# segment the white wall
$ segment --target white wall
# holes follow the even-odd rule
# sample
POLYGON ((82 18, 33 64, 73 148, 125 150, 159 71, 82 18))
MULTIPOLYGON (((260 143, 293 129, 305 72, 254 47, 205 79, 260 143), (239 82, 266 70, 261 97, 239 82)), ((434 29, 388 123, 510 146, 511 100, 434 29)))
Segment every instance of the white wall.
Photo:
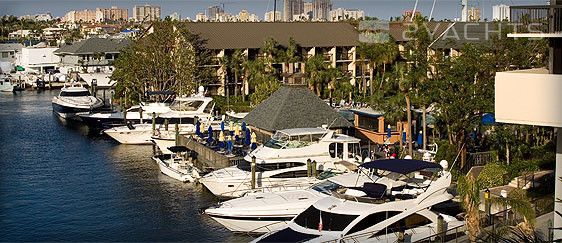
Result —
POLYGON ((508 72, 500 72, 496 73, 495 88, 495 113, 496 121, 506 123, 533 125, 556 127, 562 127, 562 75, 558 75, 548 74, 547 69, 532 69, 527 70, 508 72))
POLYGON ((54 55, 54 51, 59 48, 36 48, 30 47, 28 48, 23 48, 21 52, 18 55, 16 62, 16 64, 21 66, 27 69, 34 69, 38 70, 40 66, 53 66, 58 67, 60 60, 59 56, 54 55))

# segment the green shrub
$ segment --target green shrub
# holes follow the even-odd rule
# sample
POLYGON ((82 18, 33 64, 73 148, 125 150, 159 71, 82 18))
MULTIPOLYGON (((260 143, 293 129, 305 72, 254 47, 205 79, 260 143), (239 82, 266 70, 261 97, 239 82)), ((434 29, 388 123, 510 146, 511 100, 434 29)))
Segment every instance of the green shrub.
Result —
POLYGON ((506 173, 507 175, 507 171, 500 165, 496 163, 490 163, 486 165, 485 165, 483 169, 476 179, 479 184, 482 188, 489 188, 503 185, 503 178, 506 173))
POLYGON ((516 177, 520 176, 526 171, 535 171, 539 170, 539 167, 536 161, 530 161, 516 160, 514 161, 508 165, 506 165, 506 170, 510 181, 514 179, 516 177))
MULTIPOLYGON (((449 144, 448 141, 439 141, 437 142, 438 146, 438 150, 437 153, 435 157, 435 161, 439 162, 442 160, 446 160, 451 166, 454 161, 456 156, 457 156, 457 152, 456 148, 452 145, 449 144)), ((458 163, 455 165, 458 166, 458 163)))

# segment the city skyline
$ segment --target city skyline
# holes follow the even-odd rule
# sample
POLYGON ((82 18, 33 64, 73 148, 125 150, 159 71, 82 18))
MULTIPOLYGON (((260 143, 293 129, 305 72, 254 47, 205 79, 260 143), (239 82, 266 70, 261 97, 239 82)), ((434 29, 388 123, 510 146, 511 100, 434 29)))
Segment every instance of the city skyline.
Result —
MULTIPOLYGON (((196 13, 204 13, 209 6, 216 5, 224 6, 224 13, 238 14, 242 9, 262 17, 266 12, 273 11, 273 0, 244 0, 240 1, 230 0, 216 1, 188 0, 184 1, 174 0, 164 1, 104 0, 94 2, 81 0, 76 1, 64 0, 49 1, 23 0, 19 1, 5 0, 0 0, 0 15, 12 15, 19 16, 49 12, 55 17, 63 17, 68 11, 85 9, 94 10, 98 8, 109 8, 116 5, 120 8, 127 8, 131 14, 134 5, 149 5, 162 7, 162 17, 168 16, 175 12, 185 17, 195 19, 196 13)), ((366 16, 387 19, 391 17, 401 16, 404 10, 410 10, 414 8, 415 0, 335 0, 332 8, 359 9, 364 10, 366 16)), ((453 19, 460 16, 461 12, 460 3, 454 0, 441 1, 437 0, 433 15, 435 19, 453 19)), ((469 6, 473 6, 482 10, 481 15, 483 19, 492 20, 492 6, 507 2, 499 0, 489 0, 487 1, 469 1, 469 6)), ((423 16, 428 16, 434 0, 419 0, 417 10, 421 11, 423 16)), ((512 0, 508 5, 544 4, 542 0, 512 0)), ((283 11, 283 0, 277 0, 277 11, 283 11)))

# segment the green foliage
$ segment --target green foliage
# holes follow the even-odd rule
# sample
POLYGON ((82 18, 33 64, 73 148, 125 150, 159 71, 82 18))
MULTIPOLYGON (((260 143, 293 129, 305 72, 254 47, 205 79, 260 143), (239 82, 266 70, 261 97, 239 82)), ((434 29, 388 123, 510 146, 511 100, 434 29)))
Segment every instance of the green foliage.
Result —
POLYGON ((534 161, 513 160, 510 164, 505 166, 509 180, 511 181, 512 180, 516 177, 520 176, 524 174, 524 172, 533 172, 539 170, 539 165, 534 161))
POLYGON ((244 101, 242 96, 232 97, 230 97, 230 106, 227 105, 227 97, 223 96, 213 96, 213 99, 215 103, 216 107, 220 108, 221 112, 221 114, 225 114, 226 112, 231 110, 235 112, 248 112, 252 110, 251 106, 249 101, 244 101))
POLYGON ((111 78, 117 81, 115 89, 117 97, 132 93, 139 94, 137 99, 141 99, 147 91, 163 90, 176 91, 179 95, 194 93, 199 85, 203 85, 212 80, 212 70, 206 66, 211 60, 207 50, 203 47, 204 41, 197 35, 189 32, 185 25, 178 25, 170 21, 156 22, 152 25, 154 32, 140 38, 136 40, 121 52, 115 63, 115 70, 111 78))
MULTIPOLYGON (((449 144, 448 141, 439 141, 437 142, 438 146, 438 149, 437 153, 435 157, 435 161, 438 161, 445 160, 449 162, 449 165, 452 165, 458 153, 456 148, 452 145, 449 144)), ((456 163, 455 166, 458 167, 460 163, 456 163)))
POLYGON ((503 176, 508 173, 507 172, 502 166, 496 163, 488 163, 490 164, 486 164, 481 172, 478 176, 476 180, 479 185, 483 188, 490 188, 503 185, 503 176))
POLYGON ((272 94, 280 88, 280 84, 276 81, 271 81, 273 82, 266 82, 258 83, 255 88, 255 92, 254 93, 250 95, 250 99, 253 106, 257 106, 258 105, 263 101, 267 99, 272 94))

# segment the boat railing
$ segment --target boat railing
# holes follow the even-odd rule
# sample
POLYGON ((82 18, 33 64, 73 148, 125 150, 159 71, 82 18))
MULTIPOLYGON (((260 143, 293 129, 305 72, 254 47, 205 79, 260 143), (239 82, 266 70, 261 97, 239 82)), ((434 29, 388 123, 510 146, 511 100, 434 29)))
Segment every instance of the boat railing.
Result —
POLYGON ((261 230, 265 228, 268 232, 271 232, 279 228, 279 226, 275 226, 274 228, 270 228, 274 225, 276 225, 280 223, 284 223, 286 225, 289 223, 286 221, 283 221, 279 222, 273 222, 269 224, 262 226, 261 226, 245 233, 250 236, 253 237, 253 235, 263 234, 263 232, 260 232, 261 230))

